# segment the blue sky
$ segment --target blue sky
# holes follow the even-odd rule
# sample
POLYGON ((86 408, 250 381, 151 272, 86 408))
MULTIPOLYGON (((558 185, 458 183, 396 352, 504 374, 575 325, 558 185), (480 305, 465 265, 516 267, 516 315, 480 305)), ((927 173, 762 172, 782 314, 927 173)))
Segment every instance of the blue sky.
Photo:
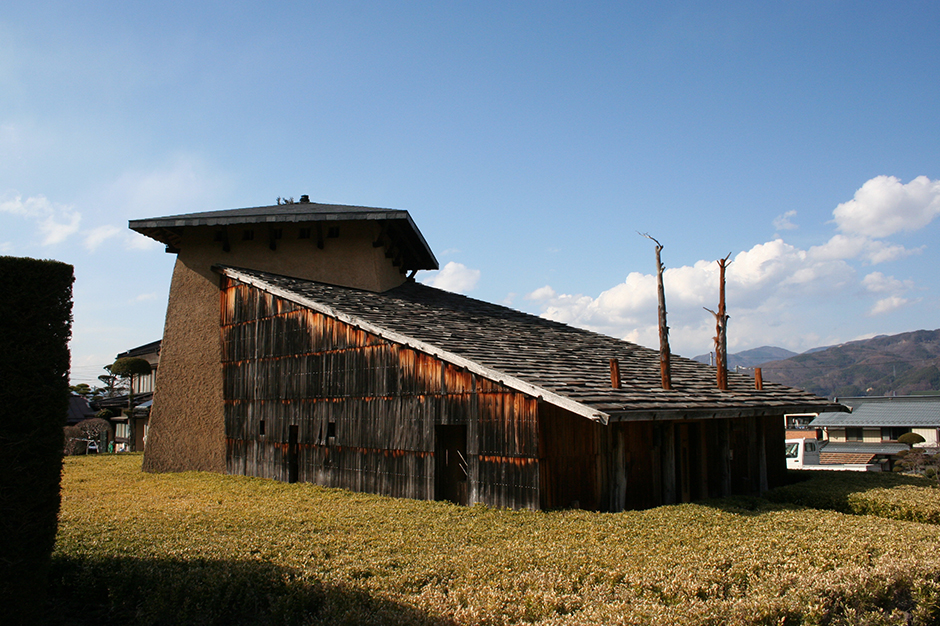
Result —
POLYGON ((275 203, 276 197, 309 194, 312 201, 408 209, 441 262, 442 272, 418 274, 419 280, 656 347, 653 246, 638 230, 662 241, 672 347, 690 357, 711 349, 717 293, 717 259, 732 254, 728 276, 729 350, 776 345, 797 351, 868 336, 937 327, 940 214, 940 3, 802 2, 553 3, 547 2, 85 3, 11 0, 0 6, 0 254, 58 259, 75 265, 73 381, 92 381, 118 352, 160 338, 174 256, 126 227, 128 219, 275 203))

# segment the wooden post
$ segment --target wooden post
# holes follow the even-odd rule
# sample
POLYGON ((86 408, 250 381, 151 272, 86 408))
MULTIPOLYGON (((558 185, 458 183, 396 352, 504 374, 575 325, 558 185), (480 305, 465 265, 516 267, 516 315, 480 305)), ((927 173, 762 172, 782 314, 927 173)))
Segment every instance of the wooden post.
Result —
POLYGON ((614 358, 610 360, 610 365, 611 387, 615 389, 621 389, 621 379, 618 359, 614 358))
POLYGON ((670 352, 668 340, 668 327, 666 317, 666 310, 663 279, 664 267, 661 261, 661 251, 663 247, 656 239, 646 234, 641 235, 656 243, 655 252, 657 271, 658 313, 658 320, 660 344, 661 383, 664 390, 671 390, 671 375, 670 352))
POLYGON ((763 390, 762 371, 760 367, 755 367, 754 371, 755 373, 755 390, 763 390))

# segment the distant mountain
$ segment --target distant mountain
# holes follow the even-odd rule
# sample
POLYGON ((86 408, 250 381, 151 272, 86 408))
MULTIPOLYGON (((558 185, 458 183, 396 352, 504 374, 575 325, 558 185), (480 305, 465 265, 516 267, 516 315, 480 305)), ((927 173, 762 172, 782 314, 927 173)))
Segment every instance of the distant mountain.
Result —
MULTIPOLYGON (((755 367, 769 361, 775 361, 787 359, 798 354, 797 353, 778 347, 766 346, 765 346, 728 355, 729 364, 728 369, 733 369, 736 367, 755 367)), ((711 354, 695 356, 693 360, 710 365, 711 354)))
POLYGON ((824 397, 877 396, 889 394, 908 395, 940 390, 940 330, 921 330, 889 336, 881 336, 810 351, 788 358, 760 364, 764 379, 803 389, 824 397))

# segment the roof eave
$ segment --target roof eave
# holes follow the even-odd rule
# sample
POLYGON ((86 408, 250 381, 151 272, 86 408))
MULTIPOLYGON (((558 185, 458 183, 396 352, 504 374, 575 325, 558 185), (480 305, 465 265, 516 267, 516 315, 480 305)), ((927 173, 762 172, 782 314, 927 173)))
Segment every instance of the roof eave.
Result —
POLYGON ((410 250, 414 261, 412 269, 421 270, 439 270, 439 263, 408 211, 399 209, 373 209, 366 207, 348 207, 341 205, 322 205, 311 202, 250 209, 226 210, 129 220, 128 228, 166 245, 169 252, 178 252, 182 237, 182 229, 193 227, 218 227, 236 225, 344 221, 367 221, 401 223, 402 236, 410 250), (285 210, 285 206, 298 207, 296 211, 285 210))

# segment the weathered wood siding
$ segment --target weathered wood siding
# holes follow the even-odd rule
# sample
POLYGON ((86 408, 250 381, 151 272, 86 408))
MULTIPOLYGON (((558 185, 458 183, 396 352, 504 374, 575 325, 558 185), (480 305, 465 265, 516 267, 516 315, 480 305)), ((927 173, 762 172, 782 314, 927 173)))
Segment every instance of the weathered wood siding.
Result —
POLYGON ((574 506, 593 510, 612 511, 639 509, 737 494, 758 494, 785 481, 785 466, 781 434, 774 430, 783 421, 776 417, 663 421, 612 422, 607 427, 581 418, 544 403, 540 408, 539 420, 542 439, 540 458, 542 508, 562 508, 574 506))
POLYGON ((453 425, 466 427, 467 502, 514 508, 538 508, 539 500, 537 400, 422 353, 225 277, 222 286, 222 335, 227 469, 230 473, 315 483, 320 485, 418 499, 434 499, 436 492, 436 426, 453 425))

